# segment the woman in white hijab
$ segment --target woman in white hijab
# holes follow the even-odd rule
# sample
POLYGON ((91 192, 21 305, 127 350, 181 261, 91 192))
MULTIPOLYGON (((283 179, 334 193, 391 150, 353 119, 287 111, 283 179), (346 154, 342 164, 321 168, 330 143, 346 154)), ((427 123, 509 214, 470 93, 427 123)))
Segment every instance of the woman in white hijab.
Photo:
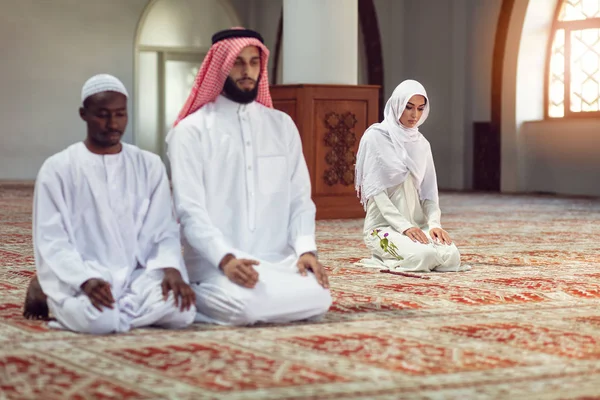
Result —
POLYGON ((430 103, 424 88, 418 81, 406 80, 395 89, 384 110, 384 121, 370 126, 361 139, 356 162, 356 190, 367 213, 364 225, 364 235, 365 243, 372 253, 372 258, 358 263, 364 266, 381 267, 402 271, 422 272, 437 271, 442 272, 468 270, 467 266, 461 267, 459 251, 446 231, 441 228, 436 174, 430 144, 417 128, 426 121, 430 111, 430 103))

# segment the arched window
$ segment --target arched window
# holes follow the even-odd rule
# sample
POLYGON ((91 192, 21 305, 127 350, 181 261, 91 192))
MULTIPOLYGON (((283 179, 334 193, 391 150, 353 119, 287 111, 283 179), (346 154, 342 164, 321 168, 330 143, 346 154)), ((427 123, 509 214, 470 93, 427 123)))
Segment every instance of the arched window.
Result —
POLYGON ((546 97, 547 101, 546 116, 552 118, 590 116, 600 117, 600 0, 559 0, 552 32, 547 71, 546 97))

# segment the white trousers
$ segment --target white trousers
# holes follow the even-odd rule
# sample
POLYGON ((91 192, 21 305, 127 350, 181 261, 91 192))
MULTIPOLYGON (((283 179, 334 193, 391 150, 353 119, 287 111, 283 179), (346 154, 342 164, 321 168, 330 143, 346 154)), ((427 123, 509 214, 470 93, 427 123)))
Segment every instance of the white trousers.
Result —
POLYGON ((429 244, 423 244, 419 242, 415 242, 405 235, 396 231, 390 227, 381 227, 380 237, 385 233, 389 233, 387 239, 395 244, 398 249, 397 252, 404 260, 398 260, 381 248, 379 238, 370 235, 365 238, 366 245, 371 251, 373 255, 372 260, 361 260, 361 264, 365 266, 380 267, 385 267, 396 270, 410 272, 428 272, 432 271, 443 272, 455 272, 469 270, 470 266, 461 266, 459 250, 453 242, 451 245, 440 244, 434 243, 429 234, 429 230, 423 230, 429 239, 429 244))
POLYGON ((163 277, 162 271, 155 271, 135 270, 133 281, 120 298, 116 299, 112 309, 106 308, 100 311, 94 307, 86 294, 82 293, 58 303, 48 298, 48 307, 57 320, 49 323, 51 327, 71 330, 76 332, 94 334, 102 334, 126 332, 134 328, 149 326, 155 326, 172 329, 178 329, 187 327, 193 322, 196 312, 195 307, 182 311, 175 306, 174 295, 170 292, 166 301, 163 298, 161 285, 163 277))
POLYGON ((306 276, 302 276, 298 271, 296 258, 291 258, 284 262, 277 264, 262 262, 258 266, 254 266, 259 275, 258 281, 254 289, 246 288, 230 281, 221 270, 206 271, 202 281, 191 285, 196 294, 196 303, 197 311, 196 322, 203 322, 224 325, 251 325, 259 322, 270 323, 281 323, 318 318, 325 314, 332 303, 330 292, 319 284, 313 274, 309 272, 306 276))

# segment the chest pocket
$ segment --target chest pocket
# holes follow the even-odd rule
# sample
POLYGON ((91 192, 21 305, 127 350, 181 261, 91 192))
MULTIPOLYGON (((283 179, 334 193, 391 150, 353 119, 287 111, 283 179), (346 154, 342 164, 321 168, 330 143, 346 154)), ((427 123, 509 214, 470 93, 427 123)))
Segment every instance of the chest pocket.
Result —
POLYGON ((263 194, 272 194, 286 191, 289 185, 289 178, 287 161, 286 156, 278 156, 261 156, 257 157, 258 181, 259 190, 263 194))

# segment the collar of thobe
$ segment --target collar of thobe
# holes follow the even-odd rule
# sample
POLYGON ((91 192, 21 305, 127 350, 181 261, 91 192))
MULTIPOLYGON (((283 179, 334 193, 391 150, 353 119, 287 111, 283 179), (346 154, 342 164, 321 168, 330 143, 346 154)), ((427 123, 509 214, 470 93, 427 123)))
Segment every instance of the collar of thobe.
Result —
POLYGON ((90 164, 102 166, 106 163, 112 164, 119 161, 126 150, 126 146, 123 144, 122 149, 119 153, 113 154, 108 154, 104 155, 91 152, 86 146, 84 142, 80 142, 79 145, 81 148, 81 152, 83 156, 90 164))
POLYGON ((215 101, 215 103, 218 107, 219 110, 223 110, 229 112, 234 112, 238 114, 243 115, 248 113, 255 109, 256 109, 257 105, 255 101, 247 104, 243 104, 235 102, 229 99, 223 95, 219 95, 215 101))

